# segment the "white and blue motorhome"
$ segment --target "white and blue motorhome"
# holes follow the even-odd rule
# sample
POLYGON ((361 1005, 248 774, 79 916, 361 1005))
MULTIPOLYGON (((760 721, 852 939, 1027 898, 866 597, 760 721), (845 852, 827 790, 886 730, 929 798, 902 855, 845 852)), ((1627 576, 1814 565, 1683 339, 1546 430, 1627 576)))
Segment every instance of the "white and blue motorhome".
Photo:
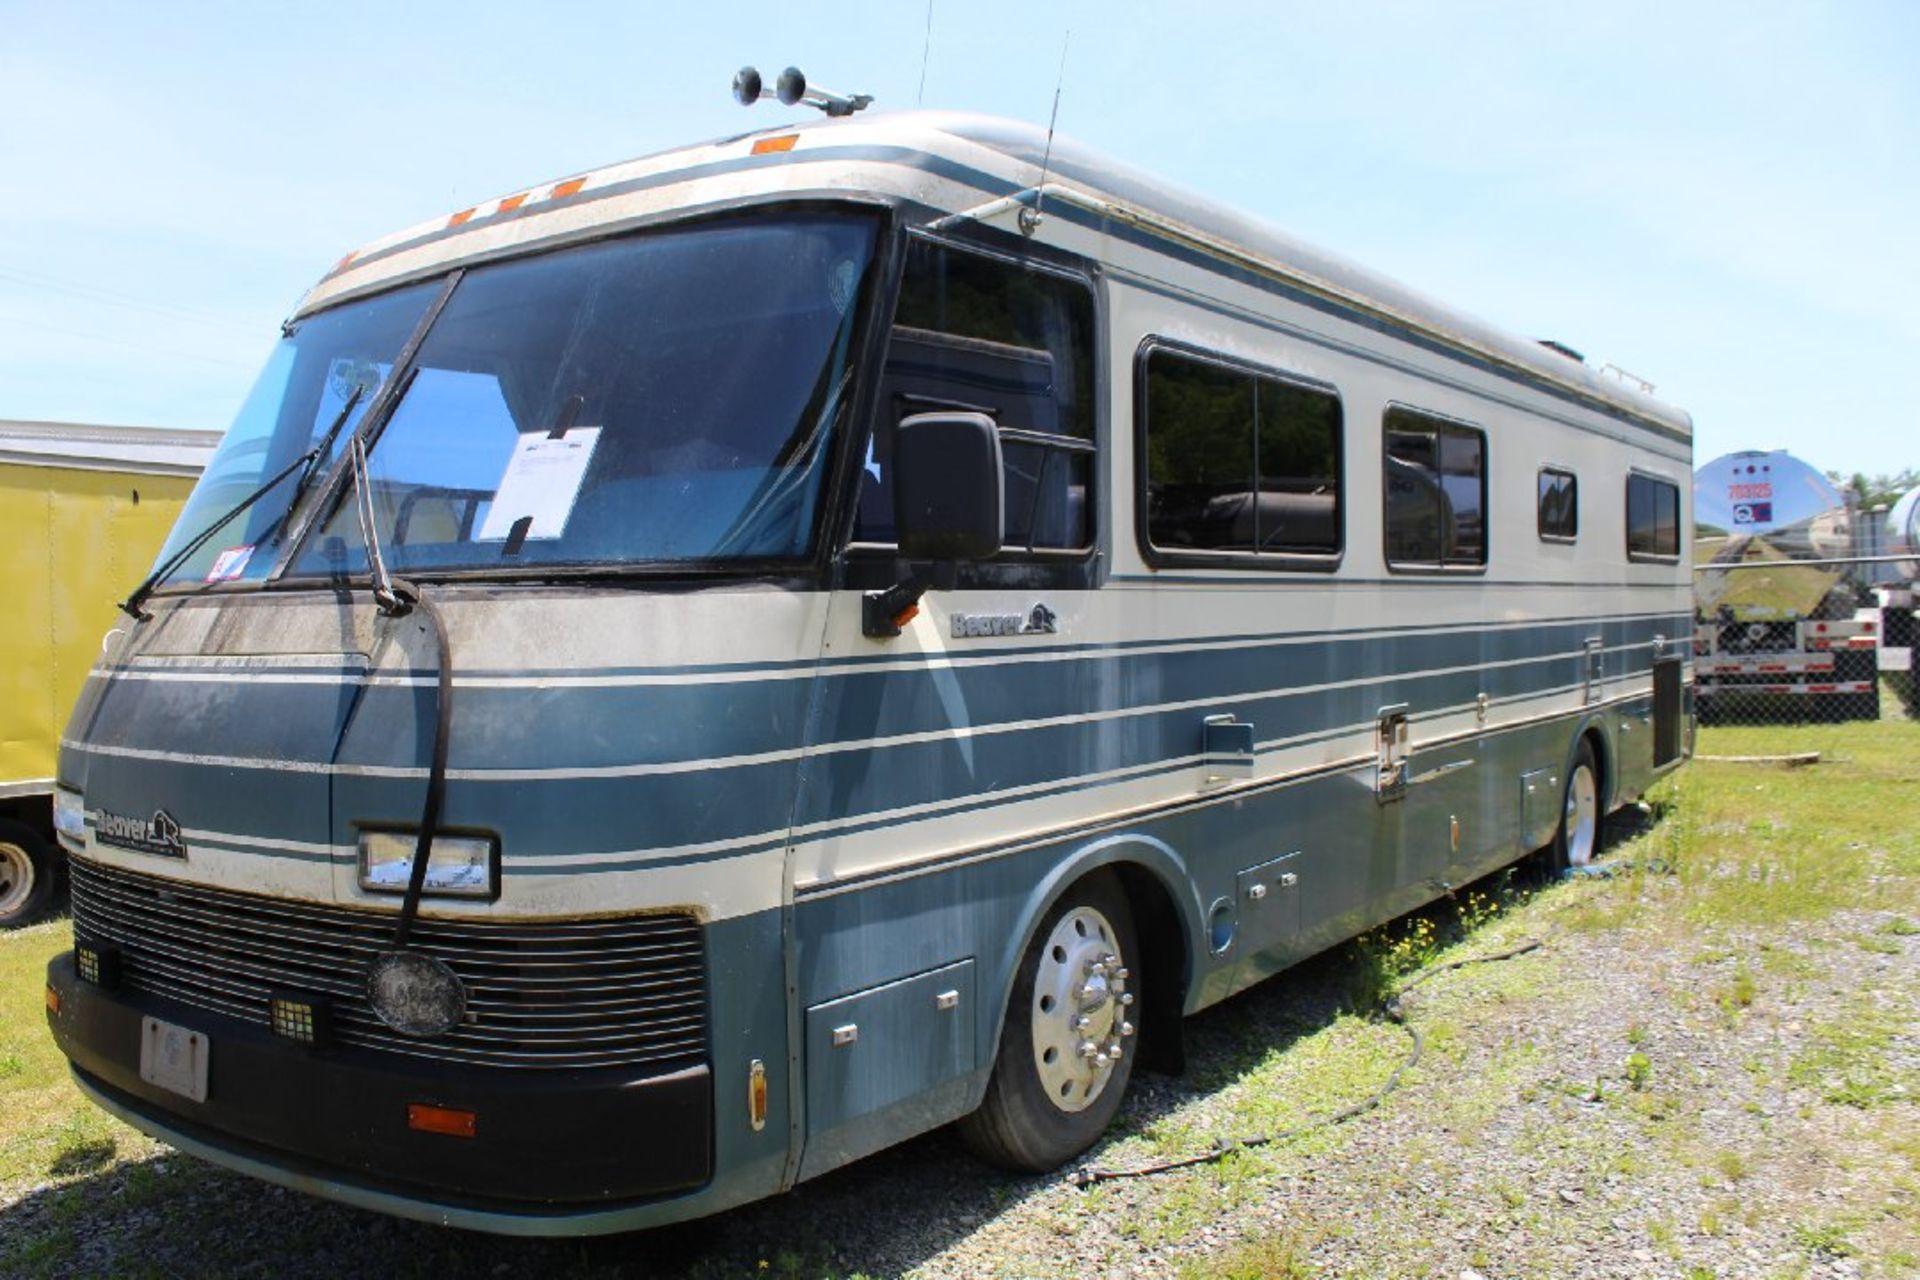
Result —
POLYGON ((1177 1063, 1180 1018, 1535 849, 1566 863, 1591 857, 1599 821, 1690 752, 1689 419, 1555 349, 1507 337, 1226 209, 1020 124, 909 112, 764 131, 610 167, 459 212, 350 254, 302 302, 75 712, 59 757, 59 831, 71 858, 75 951, 50 965, 48 1018, 81 1086, 107 1110, 191 1153, 302 1190, 403 1215, 514 1234, 604 1233, 693 1217, 765 1196, 946 1122, 1009 1166, 1050 1168, 1090 1146, 1115 1112, 1135 1061, 1177 1063))

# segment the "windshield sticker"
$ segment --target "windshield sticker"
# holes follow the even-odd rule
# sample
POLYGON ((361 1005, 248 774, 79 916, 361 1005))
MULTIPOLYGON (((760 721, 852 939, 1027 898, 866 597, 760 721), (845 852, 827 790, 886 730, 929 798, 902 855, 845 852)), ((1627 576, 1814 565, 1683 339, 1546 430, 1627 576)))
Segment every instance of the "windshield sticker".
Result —
POLYGON ((602 428, 574 427, 557 436, 544 430, 520 434, 476 539, 483 541, 505 541, 520 522, 529 521, 522 538, 547 539, 562 537, 602 428))
POLYGON ((241 577, 255 549, 254 545, 242 545, 223 550, 216 557, 206 575, 205 582, 210 583, 225 581, 241 577))

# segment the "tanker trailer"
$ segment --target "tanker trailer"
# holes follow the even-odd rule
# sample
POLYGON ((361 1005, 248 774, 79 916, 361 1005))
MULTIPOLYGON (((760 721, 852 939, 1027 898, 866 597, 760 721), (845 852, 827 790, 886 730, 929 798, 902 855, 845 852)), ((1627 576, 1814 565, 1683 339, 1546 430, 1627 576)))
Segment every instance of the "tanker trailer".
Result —
POLYGON ((1881 586, 1877 592, 1881 608, 1881 643, 1879 664, 1911 714, 1920 715, 1920 689, 1915 685, 1913 651, 1920 634, 1920 600, 1915 599, 1920 590, 1920 486, 1902 496, 1887 514, 1884 530, 1884 544, 1887 554, 1908 557, 1896 563, 1897 578, 1881 586))
POLYGON ((1702 465, 1695 473, 1695 646, 1700 719, 1875 719, 1879 713, 1875 619, 1855 616, 1865 597, 1844 561, 1855 554, 1853 513, 1839 491, 1817 470, 1782 450, 1736 452, 1702 465))

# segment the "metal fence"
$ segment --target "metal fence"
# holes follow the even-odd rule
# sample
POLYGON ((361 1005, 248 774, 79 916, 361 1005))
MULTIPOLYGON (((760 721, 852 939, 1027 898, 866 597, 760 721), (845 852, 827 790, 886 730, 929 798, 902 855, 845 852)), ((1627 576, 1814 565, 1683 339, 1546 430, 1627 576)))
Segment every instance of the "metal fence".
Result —
POLYGON ((1916 629, 1913 584, 1896 576, 1912 562, 1885 555, 1799 559, 1780 557, 1700 564, 1695 567, 1696 620, 1694 646, 1696 706, 1701 724, 1767 725, 1853 722, 1916 716, 1913 662, 1916 629))

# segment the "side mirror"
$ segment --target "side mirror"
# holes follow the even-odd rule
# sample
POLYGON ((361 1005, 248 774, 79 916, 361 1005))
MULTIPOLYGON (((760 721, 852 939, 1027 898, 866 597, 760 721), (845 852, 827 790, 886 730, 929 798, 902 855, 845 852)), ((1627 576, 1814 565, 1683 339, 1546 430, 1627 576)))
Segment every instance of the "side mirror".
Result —
POLYGON ((990 416, 975 412, 935 412, 911 415, 896 424, 892 453, 894 517, 900 556, 909 561, 957 562, 989 559, 1000 550, 1004 529, 1004 481, 998 428, 990 416))

